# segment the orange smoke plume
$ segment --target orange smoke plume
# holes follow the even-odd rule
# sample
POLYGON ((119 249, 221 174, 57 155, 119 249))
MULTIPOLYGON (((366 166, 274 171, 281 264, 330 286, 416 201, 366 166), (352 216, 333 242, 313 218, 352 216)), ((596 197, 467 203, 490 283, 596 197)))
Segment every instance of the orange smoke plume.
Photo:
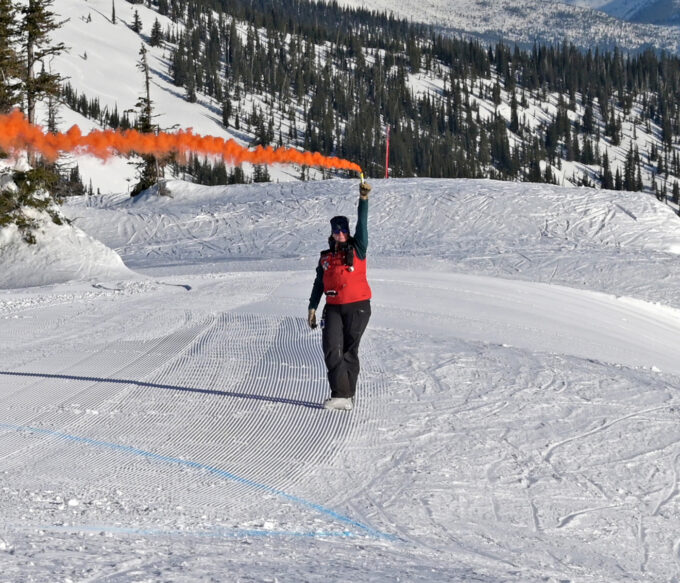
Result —
POLYGON ((151 155, 161 158, 174 153, 184 156, 190 152, 221 157, 227 162, 236 165, 246 162, 254 164, 295 164, 327 168, 351 170, 361 173, 360 166, 350 161, 335 157, 327 157, 319 153, 303 152, 290 148, 257 147, 251 150, 238 144, 233 140, 225 140, 219 137, 195 135, 191 130, 181 130, 175 133, 144 134, 134 130, 119 131, 111 130, 94 130, 84 136, 76 124, 66 132, 53 134, 43 131, 40 127, 31 125, 20 111, 14 110, 9 114, 0 116, 0 149, 10 153, 16 153, 28 149, 40 153, 50 160, 54 160, 63 152, 90 154, 105 160, 117 155, 128 156, 132 154, 151 155))

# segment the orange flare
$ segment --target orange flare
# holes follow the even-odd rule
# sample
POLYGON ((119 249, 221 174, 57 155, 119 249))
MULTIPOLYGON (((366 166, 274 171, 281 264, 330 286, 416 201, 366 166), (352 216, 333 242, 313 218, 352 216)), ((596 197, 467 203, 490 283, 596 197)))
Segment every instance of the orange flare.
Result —
POLYGON ((151 155, 162 157, 175 153, 184 156, 190 152, 221 157, 227 162, 236 165, 246 162, 253 164, 286 164, 290 163, 327 168, 351 170, 361 173, 360 166, 350 161, 335 157, 327 157, 319 153, 303 152, 290 148, 257 147, 252 150, 241 146, 232 139, 226 140, 218 137, 196 135, 190 130, 181 130, 175 133, 144 134, 134 130, 119 131, 111 130, 94 130, 84 136, 76 124, 66 132, 53 134, 29 123, 18 109, 6 115, 0 115, 0 149, 12 154, 28 149, 39 152, 49 160, 55 160, 61 152, 69 152, 92 155, 104 160, 117 155, 128 156, 132 154, 151 155))

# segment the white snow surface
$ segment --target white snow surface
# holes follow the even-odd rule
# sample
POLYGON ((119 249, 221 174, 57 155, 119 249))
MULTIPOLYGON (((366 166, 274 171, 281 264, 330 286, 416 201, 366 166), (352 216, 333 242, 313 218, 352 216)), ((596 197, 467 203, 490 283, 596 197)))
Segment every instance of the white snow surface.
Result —
POLYGON ((36 244, 26 243, 16 225, 12 224, 0 230, 0 261, 3 267, 0 276, 0 288, 17 288, 60 283, 78 279, 107 279, 121 277, 129 278, 135 276, 124 264, 119 255, 78 228, 67 224, 57 225, 44 213, 35 213, 40 226, 35 233, 36 244))
POLYGON ((328 394, 318 331, 307 328, 305 318, 316 262, 328 235, 328 219, 336 214, 356 215, 356 180, 212 187, 170 181, 168 197, 107 195, 70 200, 65 210, 79 228, 116 251, 136 274, 0 291, 0 515, 0 572, 7 581, 605 581, 679 581, 680 361, 676 355, 680 326, 680 219, 649 195, 487 181, 411 179, 374 181, 369 210, 369 280, 373 288, 372 317, 361 347, 362 370, 355 409, 350 413, 326 412, 319 405, 328 394))
MULTIPOLYGON (((0 228, 0 289, 30 287, 64 282, 80 279, 132 278, 136 275, 126 267, 118 254, 67 221, 56 203, 50 202, 49 211, 58 219, 58 225, 47 211, 23 206, 22 216, 34 225, 30 230, 34 239, 33 243, 27 242, 18 226, 13 223, 0 228)), ((18 190, 9 173, 0 173, 0 189, 11 192, 18 190)), ((20 158, 13 167, 18 170, 28 169, 27 162, 20 158)), ((0 171, 10 165, 0 162, 0 171)), ((42 192, 43 200, 50 195, 42 192)))

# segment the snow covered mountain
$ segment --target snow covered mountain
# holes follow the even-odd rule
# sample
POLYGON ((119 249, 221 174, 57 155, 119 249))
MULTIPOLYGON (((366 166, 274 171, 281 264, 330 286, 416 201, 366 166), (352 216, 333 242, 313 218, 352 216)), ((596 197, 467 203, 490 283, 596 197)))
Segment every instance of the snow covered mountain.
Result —
POLYGON ((680 2, 676 0, 565 0, 570 4, 597 9, 615 17, 634 22, 654 24, 662 26, 680 26, 680 2))
POLYGON ((397 16, 418 22, 424 22, 457 34, 473 35, 486 41, 496 42, 500 40, 530 48, 534 42, 560 44, 566 41, 584 49, 599 47, 610 50, 615 44, 623 49, 636 50, 651 47, 675 53, 680 52, 680 30, 678 21, 677 0, 659 0, 648 5, 649 0, 617 0, 607 3, 600 0, 579 0, 560 2, 537 0, 500 0, 493 2, 482 0, 429 0, 425 2, 382 0, 339 0, 342 5, 392 12, 397 16))
MULTIPOLYGON (((117 10, 117 24, 112 23, 109 3, 105 0, 94 0, 84 3, 73 0, 63 0, 58 6, 67 22, 57 32, 57 38, 72 48, 55 60, 54 65, 67 79, 76 92, 90 98, 97 98, 102 108, 121 112, 133 109, 142 91, 142 79, 135 66, 141 44, 148 40, 148 32, 157 18, 163 29, 174 31, 183 27, 144 5, 123 3, 117 10), (139 35, 130 28, 137 12, 143 31, 139 35)), ((225 127, 221 120, 222 102, 199 92, 195 104, 187 100, 183 88, 173 84, 169 76, 172 43, 166 42, 158 47, 147 47, 152 76, 151 93, 158 125, 166 129, 191 127, 198 133, 233 139, 247 146, 253 139, 252 128, 225 127)), ((670 198, 676 176, 661 174, 657 153, 662 150, 661 138, 663 131, 658 122, 644 123, 641 109, 644 96, 638 96, 631 106, 612 100, 614 117, 620 119, 621 135, 616 144, 606 136, 605 125, 611 120, 602 118, 596 107, 590 146, 597 151, 595 160, 607 155, 613 176, 618 170, 622 176, 629 151, 637 146, 641 157, 641 181, 648 193, 664 189, 670 198)), ((510 144, 514 147, 530 146, 534 135, 545 142, 546 128, 553 122, 561 103, 571 101, 570 96, 558 92, 522 91, 521 97, 514 89, 506 88, 502 76, 493 70, 487 79, 462 80, 472 109, 471 114, 487 124, 498 115, 511 125, 513 96, 518 99, 516 116, 525 127, 515 134, 509 133, 510 144), (499 106, 493 96, 497 82, 499 87, 499 106)), ((270 88, 264 93, 241 92, 232 105, 243 113, 259 108, 266 112, 281 135, 301 134, 309 111, 309 101, 303 100, 294 106, 276 99, 277 88, 270 88)), ((134 168, 123 159, 103 163, 81 155, 78 159, 85 184, 92 183, 96 192, 127 192, 134 178, 134 168)), ((442 108, 446 89, 450 88, 448 71, 440 64, 429 70, 407 76, 408 87, 417 98, 434 98, 442 108)), ((550 168, 551 176, 560 184, 591 184, 603 174, 603 167, 596 163, 583 163, 564 157, 550 168)), ((62 130, 77 122, 85 132, 97 124, 66 108, 61 108, 62 130)), ((277 165, 270 170, 272 180, 288 181, 300 178, 300 168, 277 165)), ((568 114, 575 127, 583 125, 587 110, 580 99, 575 99, 568 114)), ((518 21, 536 23, 528 11, 514 14, 518 21)), ((328 49, 321 44, 314 48, 321 63, 328 49)), ((441 22, 441 5, 432 4, 432 9, 441 22)), ((238 35, 247 36, 247 26, 239 22, 238 35)), ((376 59, 379 51, 366 52, 369 60, 376 59)), ((466 5, 464 13, 474 13, 473 5, 466 5)), ((579 148, 586 148, 585 138, 580 136, 579 148)), ((546 163, 542 161, 540 172, 547 171, 546 163)), ((266 35, 262 33, 261 44, 267 43, 266 35)))
MULTIPOLYGON (((143 80, 136 67, 140 49, 157 18, 164 28, 174 26, 171 21, 144 5, 122 2, 116 3, 116 24, 111 21, 111 3, 106 0, 93 0, 86 2, 75 0, 62 0, 54 7, 65 22, 55 33, 55 40, 66 44, 70 49, 54 59, 53 65, 79 94, 98 99, 102 107, 112 111, 116 108, 121 113, 133 110, 143 91, 143 80), (141 36, 131 29, 136 12, 143 28, 141 36)), ((248 143, 249 136, 244 133, 225 129, 221 122, 217 104, 199 95, 197 103, 190 103, 168 77, 168 51, 162 47, 153 48, 146 43, 153 82, 151 92, 155 114, 154 122, 164 129, 192 128, 195 133, 235 139, 241 144, 248 143)), ((94 188, 106 192, 128 192, 135 177, 135 168, 124 159, 114 158, 104 163, 92 157, 79 156, 78 161, 86 185, 92 179, 94 188)), ((61 128, 66 129, 76 123, 86 134, 89 130, 100 127, 95 122, 63 106, 60 110, 61 128)), ((294 173, 286 167, 276 167, 272 178, 291 179, 294 173)))
MULTIPOLYGON (((657 0, 639 7, 636 11, 631 11, 630 15, 625 17, 628 20, 635 22, 648 23, 662 25, 667 25, 680 26, 680 1, 676 0, 657 0)), ((605 10, 608 10, 609 6, 608 4, 605 10)))

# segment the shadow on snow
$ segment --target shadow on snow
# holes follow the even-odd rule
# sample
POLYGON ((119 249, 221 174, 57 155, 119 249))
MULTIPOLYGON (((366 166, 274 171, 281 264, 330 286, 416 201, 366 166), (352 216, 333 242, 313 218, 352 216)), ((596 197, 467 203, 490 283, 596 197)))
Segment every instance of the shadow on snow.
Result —
POLYGON ((306 407, 314 409, 322 409, 322 404, 296 399, 292 399, 262 395, 242 393, 231 391, 226 391, 153 383, 128 379, 118 379, 58 374, 5 371, 0 371, 0 375, 7 376, 53 379, 103 383, 126 384, 134 385, 140 387, 154 388, 179 391, 217 396, 230 397, 275 403, 306 407))

